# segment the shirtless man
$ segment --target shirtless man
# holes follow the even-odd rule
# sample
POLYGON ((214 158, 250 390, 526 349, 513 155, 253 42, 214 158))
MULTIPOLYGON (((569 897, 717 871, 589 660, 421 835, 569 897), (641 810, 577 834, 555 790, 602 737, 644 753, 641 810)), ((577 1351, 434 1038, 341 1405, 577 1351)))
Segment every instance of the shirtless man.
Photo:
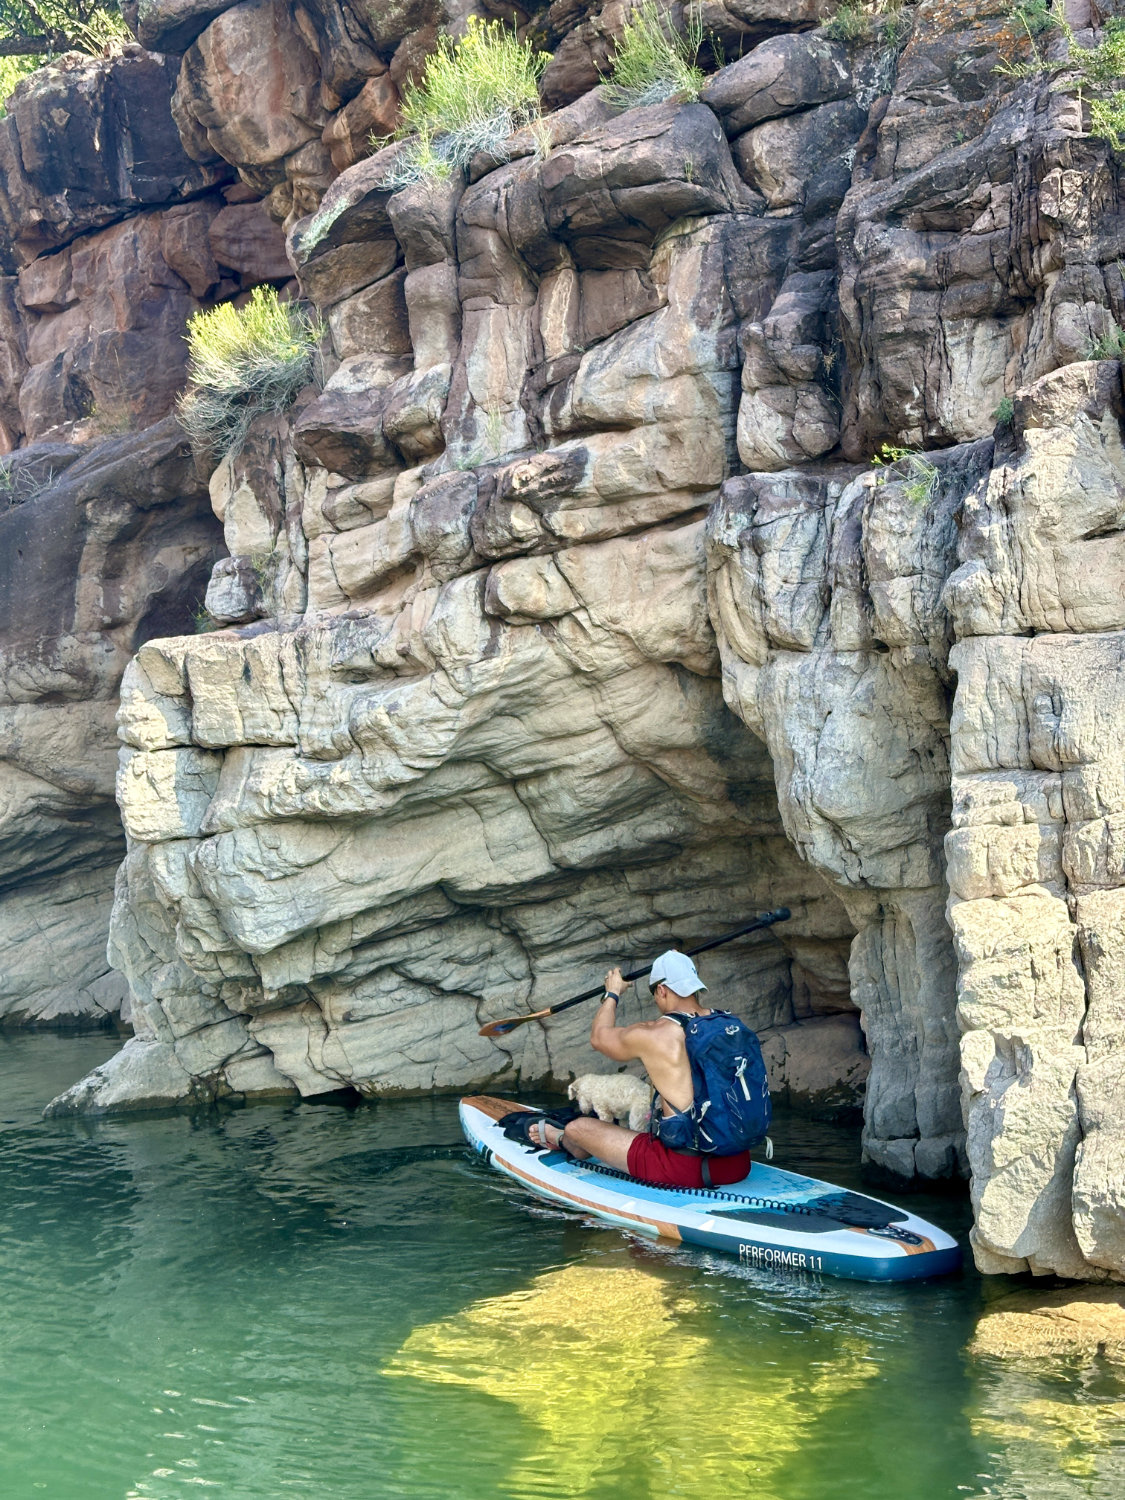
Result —
MULTIPOLYGON (((606 994, 593 1020, 590 1037, 592 1047, 615 1062, 641 1060, 659 1097, 658 1109, 665 1118, 692 1107, 693 1085, 683 1029, 670 1015, 710 1015, 695 997, 705 990, 691 958, 672 949, 655 960, 647 982, 660 1017, 626 1026, 617 1026, 616 1009, 625 983, 619 967, 608 971, 605 981, 606 994)), ((563 1131, 548 1121, 535 1122, 529 1130, 534 1144, 565 1149, 580 1160, 593 1156, 603 1163, 646 1181, 685 1187, 704 1186, 703 1164, 700 1155, 671 1149, 652 1134, 634 1132, 618 1125, 585 1116, 570 1122, 563 1131)), ((743 1179, 751 1169, 748 1150, 732 1156, 707 1158, 711 1184, 717 1186, 743 1179)))

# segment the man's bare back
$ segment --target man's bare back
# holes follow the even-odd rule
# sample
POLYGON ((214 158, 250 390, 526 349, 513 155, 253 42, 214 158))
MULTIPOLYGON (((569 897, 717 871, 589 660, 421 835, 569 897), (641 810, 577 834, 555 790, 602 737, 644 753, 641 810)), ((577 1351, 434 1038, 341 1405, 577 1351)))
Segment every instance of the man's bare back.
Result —
MULTIPOLYGON (((692 997, 679 995, 662 982, 653 987, 653 1000, 662 1014, 656 1019, 621 1027, 616 1024, 617 1001, 625 986, 621 970, 615 967, 605 974, 606 996, 593 1020, 590 1037, 591 1046, 615 1062, 641 1061, 659 1097, 659 1108, 664 1112, 689 1110, 693 1100, 693 1086, 683 1029, 677 1022, 667 1018, 674 1013, 704 1015, 711 1013, 692 997)), ((639 1133, 590 1117, 583 1117, 566 1126, 566 1148, 578 1158, 592 1156, 621 1170, 628 1170, 629 1149, 639 1133)), ((563 1133, 549 1124, 535 1127, 540 1144, 557 1146, 563 1133)))
MULTIPOLYGON (((604 1003, 591 1028, 591 1045, 606 1056, 618 1062, 637 1060, 643 1064, 663 1106, 679 1112, 690 1108, 693 1096, 693 1087, 683 1028, 669 1017, 672 1010, 682 1014, 710 1014, 694 998, 677 996, 669 990, 669 1009, 658 1018, 622 1027, 616 1025, 615 1005, 604 1003)), ((616 986, 623 983, 620 969, 611 969, 606 976, 606 993, 620 993, 616 986)))

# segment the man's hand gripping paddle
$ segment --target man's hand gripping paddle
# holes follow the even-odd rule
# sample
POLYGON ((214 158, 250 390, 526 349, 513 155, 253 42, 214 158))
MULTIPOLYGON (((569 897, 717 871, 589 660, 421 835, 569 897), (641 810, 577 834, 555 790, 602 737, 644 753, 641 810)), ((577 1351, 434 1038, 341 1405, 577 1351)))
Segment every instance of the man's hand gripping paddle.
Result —
MULTIPOLYGON (((604 986, 599 986, 581 994, 537 1012, 511 1017, 490 1022, 480 1028, 479 1035, 487 1037, 496 1037, 505 1035, 527 1022, 543 1019, 604 993, 604 986)), ((789 919, 790 909, 782 907, 772 912, 763 913, 754 922, 686 951, 690 957, 722 945, 755 931, 789 919)), ((645 975, 651 966, 647 965, 623 976, 626 984, 645 975)))

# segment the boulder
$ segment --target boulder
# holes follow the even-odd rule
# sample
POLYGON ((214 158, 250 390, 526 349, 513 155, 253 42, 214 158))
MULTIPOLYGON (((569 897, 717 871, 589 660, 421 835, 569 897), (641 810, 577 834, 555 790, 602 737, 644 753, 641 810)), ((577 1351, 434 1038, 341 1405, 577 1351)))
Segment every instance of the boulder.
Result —
POLYGON ((6 496, 8 509, 27 502, 50 488, 84 452, 80 445, 62 443, 34 443, 9 454, 0 464, 0 489, 6 496))
MULTIPOLYGON (((368 79, 386 74, 386 63, 365 22, 364 5, 353 0, 308 0, 295 18, 302 34, 318 54, 322 76, 321 97, 327 109, 337 108, 361 93, 368 79)), ((409 19, 399 5, 388 6, 388 19, 397 17, 403 26, 410 25, 409 19)))
POLYGON ((773 1103, 822 1120, 857 1121, 862 1118, 864 1089, 870 1066, 858 1017, 854 1013, 813 1017, 761 1033, 760 1037, 773 1103))
POLYGON ((246 182, 266 192, 286 180, 286 162, 310 142, 318 141, 328 119, 320 97, 320 67, 317 55, 293 26, 285 0, 242 0, 213 19, 183 56, 171 109, 189 151, 201 162, 222 160, 237 167, 246 182))
POLYGON ((382 429, 382 415, 388 399, 387 391, 397 376, 403 373, 402 361, 377 355, 358 355, 344 360, 316 399, 304 410, 294 430, 295 452, 309 463, 352 478, 360 478, 394 464, 394 452, 389 449, 382 429))
MULTIPOLYGON (((635 109, 552 152, 538 172, 547 235, 567 246, 578 268, 592 270, 646 267, 655 235, 680 218, 732 211, 746 202, 723 135, 711 113, 704 106, 664 104, 635 109)), ((520 249, 533 254, 532 238, 541 238, 543 231, 532 215, 525 229, 519 220, 516 241, 520 249)))
POLYGON ((817 31, 790 33, 771 38, 709 77, 700 97, 718 116, 728 137, 737 137, 763 121, 805 111, 828 102, 847 99, 857 89, 853 68, 855 53, 845 45, 817 31))
POLYGON ((316 213, 291 225, 288 237, 288 256, 298 275, 303 295, 324 309, 387 275, 399 261, 402 252, 391 223, 389 208, 396 189, 386 181, 400 148, 391 145, 343 172, 325 195, 316 213))
POLYGON ((1016 1291, 993 1300, 977 1325, 969 1351, 973 1356, 995 1359, 1092 1359, 1099 1356, 1118 1364, 1125 1363, 1125 1297, 1119 1288, 1088 1289, 1064 1288, 1053 1291, 1016 1291))
POLYGON ((141 45, 156 52, 182 54, 213 19, 234 4, 236 0, 127 0, 122 9, 123 15, 141 45))
POLYGON ((384 73, 367 79, 359 93, 335 115, 325 128, 322 139, 329 149, 333 166, 341 172, 370 154, 372 141, 393 134, 398 124, 401 100, 398 91, 389 76, 384 73))
POLYGON ((867 110, 853 98, 843 98, 809 110, 767 119, 738 137, 732 154, 744 181, 763 196, 770 210, 814 205, 810 218, 837 211, 851 183, 851 156, 867 122, 867 110))

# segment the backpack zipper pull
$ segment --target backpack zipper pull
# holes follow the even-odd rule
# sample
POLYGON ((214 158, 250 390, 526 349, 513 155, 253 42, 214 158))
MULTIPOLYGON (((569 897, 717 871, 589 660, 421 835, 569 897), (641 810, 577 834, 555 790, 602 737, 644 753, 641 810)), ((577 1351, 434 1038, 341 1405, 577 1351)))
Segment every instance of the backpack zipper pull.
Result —
POLYGON ((745 1057, 741 1057, 736 1072, 736 1077, 741 1086, 744 1097, 747 1101, 750 1101, 751 1095, 744 1076, 748 1061, 745 1057))

